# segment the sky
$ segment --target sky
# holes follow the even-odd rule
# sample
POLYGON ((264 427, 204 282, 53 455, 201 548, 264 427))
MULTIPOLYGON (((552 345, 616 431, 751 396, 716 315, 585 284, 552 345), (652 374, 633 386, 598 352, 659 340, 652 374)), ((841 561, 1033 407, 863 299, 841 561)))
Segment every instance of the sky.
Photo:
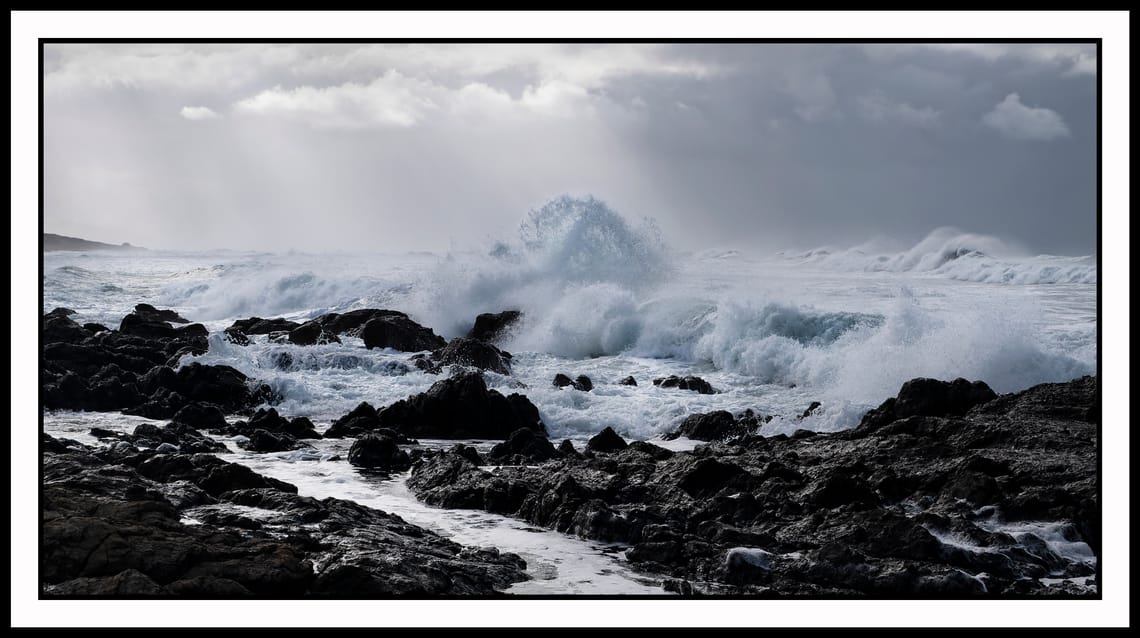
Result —
POLYGON ((909 247, 940 226, 996 236, 1031 253, 1086 255, 1096 251, 1096 47, 1072 44, 339 44, 50 44, 44 46, 44 231, 153 248, 364 251, 443 250, 513 236, 528 211, 561 194, 593 195, 630 220, 654 218, 668 244, 681 249, 733 248, 763 251, 882 242, 909 247))

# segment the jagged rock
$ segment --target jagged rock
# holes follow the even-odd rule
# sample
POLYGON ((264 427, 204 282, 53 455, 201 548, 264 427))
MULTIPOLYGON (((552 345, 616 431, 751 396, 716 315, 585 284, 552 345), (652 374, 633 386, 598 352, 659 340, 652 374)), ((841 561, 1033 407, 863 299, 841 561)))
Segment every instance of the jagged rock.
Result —
POLYGON ((626 376, 618 382, 619 385, 632 386, 638 386, 636 379, 632 376, 626 376))
POLYGON ((521 312, 517 310, 508 310, 498 313, 484 313, 477 316, 473 326, 466 336, 468 338, 486 342, 492 344, 496 343, 521 317, 521 312))
POLYGON ((487 459, 496 463, 517 465, 545 461, 559 456, 551 442, 544 436, 531 429, 523 428, 515 431, 503 442, 495 445, 487 455, 487 459))
MULTIPOLYGON (((1081 578, 1095 573, 1095 564, 1075 553, 1066 558, 1025 528, 1031 526, 1098 554, 1100 534, 1096 487, 1096 423, 1086 417, 1097 402, 1096 379, 1088 377, 1061 384, 1046 384, 980 404, 960 416, 913 416, 841 432, 765 437, 749 434, 733 443, 714 443, 675 453, 638 441, 615 453, 577 454, 567 440, 559 447, 559 457, 543 463, 501 467, 488 473, 454 453, 430 455, 413 467, 408 486, 428 504, 489 510, 562 532, 631 545, 626 558, 640 568, 688 581, 687 592, 904 597, 949 596, 1057 595, 1059 589, 1043 584, 1041 578, 1081 578)), ((1094 596, 1096 592, 1071 586, 1068 595, 1094 596)), ((734 421, 762 422, 748 412, 734 421)))
POLYGON ((619 451, 624 449, 628 446, 627 442, 610 427, 607 427, 598 434, 590 438, 587 444, 586 449, 590 451, 607 453, 619 451))
POLYGON ((502 351, 488 343, 468 338, 454 338, 447 346, 432 355, 438 365, 456 365, 469 366, 491 371, 506 375, 510 374, 511 355, 502 351))
POLYGON ((420 325, 401 313, 376 317, 367 321, 359 332, 367 348, 388 348, 408 352, 442 349, 446 344, 443 338, 438 336, 430 329, 420 325))
POLYGON ((266 335, 276 332, 288 332, 298 327, 299 323, 281 318, 269 319, 263 319, 259 317, 252 317, 248 319, 235 321, 226 331, 232 330, 237 331, 245 335, 266 335))
POLYGON ((472 372, 464 372, 456 376, 436 382, 425 392, 394 403, 378 412, 379 425, 416 438, 452 438, 505 439, 514 431, 521 428, 531 429, 545 436, 545 428, 540 421, 537 408, 524 396, 517 394, 504 396, 495 390, 488 390, 482 374, 472 372))
POLYGON ((336 334, 329 331, 318 321, 314 320, 305 323, 289 331, 288 336, 289 342, 298 345, 306 346, 311 345, 320 345, 332 343, 340 343, 340 339, 336 334))
POLYGON ((703 394, 715 394, 716 390, 706 381, 698 377, 693 376, 679 377, 674 375, 669 377, 653 379, 653 384, 662 388, 675 388, 694 391, 703 394))
POLYGON ((751 424, 745 420, 737 420, 731 413, 722 410, 703 414, 694 414, 686 417, 674 431, 663 436, 664 440, 672 440, 683 436, 690 439, 704 441, 722 441, 743 436, 752 432, 751 424))
POLYGON ((407 453, 399 448, 394 439, 388 436, 373 434, 366 434, 355 441, 349 450, 348 461, 354 466, 387 471, 398 471, 406 469, 411 465, 411 461, 407 453))
POLYGON ((380 422, 376 410, 368 402, 362 402, 350 412, 336 420, 324 434, 324 438, 339 438, 359 436, 380 427, 380 422))

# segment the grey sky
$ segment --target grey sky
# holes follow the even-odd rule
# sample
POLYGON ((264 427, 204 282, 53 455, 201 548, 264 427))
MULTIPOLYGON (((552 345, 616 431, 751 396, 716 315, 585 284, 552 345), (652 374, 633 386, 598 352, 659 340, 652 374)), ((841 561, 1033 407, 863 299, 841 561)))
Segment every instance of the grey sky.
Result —
POLYGON ((1093 45, 617 45, 48 45, 44 50, 45 229, 49 232, 156 247, 345 250, 438 250, 512 235, 526 211, 561 193, 595 195, 629 218, 654 217, 671 245, 683 248, 809 248, 821 245, 849 246, 885 236, 906 247, 941 225, 997 236, 1039 253, 1090 254, 1096 249, 1096 53, 1093 45))

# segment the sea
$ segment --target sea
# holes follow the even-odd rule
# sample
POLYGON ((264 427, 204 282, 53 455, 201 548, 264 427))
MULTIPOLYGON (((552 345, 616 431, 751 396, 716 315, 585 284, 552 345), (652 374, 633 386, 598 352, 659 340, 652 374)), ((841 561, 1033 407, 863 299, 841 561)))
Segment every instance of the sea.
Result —
MULTIPOLYGON (((287 416, 308 416, 320 430, 364 400, 379 408, 427 389, 439 379, 408 364, 411 353, 364 348, 362 340, 343 336, 340 345, 292 346, 256 336, 244 347, 223 340, 222 331, 237 319, 282 317, 301 322, 331 312, 368 308, 398 309, 447 339, 465 335, 479 313, 520 310, 523 316, 499 344, 513 355, 511 375, 485 374, 489 387, 524 394, 535 404, 552 440, 571 439, 577 447, 608 425, 624 437, 684 449, 696 442, 661 440, 688 414, 721 410, 772 416, 760 434, 845 430, 913 377, 983 380, 1001 394, 1097 372, 1097 258, 1026 254, 997 238, 940 227, 909 249, 885 251, 876 243, 805 250, 676 250, 651 220, 622 217, 597 199, 561 197, 523 216, 516 234, 443 252, 328 253, 158 250, 51 252, 43 254, 43 312, 62 306, 77 311, 74 319, 115 328, 138 302, 174 310, 209 329, 209 351, 180 361, 229 365, 272 387, 281 398, 275 409, 287 416), (702 377, 718 391, 714 395, 657 387, 652 380, 671 375, 702 377), (591 378, 589 393, 551 384, 557 373, 591 378), (631 375, 636 387, 617 383, 631 375), (821 406, 803 417, 813 401, 821 406)), ((345 443, 329 440, 308 453, 250 454, 232 444, 229 459, 298 485, 304 495, 346 498, 389 511, 466 544, 495 546, 527 558, 532 580, 511 588, 519 594, 660 594, 660 583, 626 568, 620 547, 565 536, 488 513, 434 509, 416 501, 400 476, 385 479, 359 474, 344 461, 329 461, 345 443)), ((130 431, 145 419, 114 414, 59 412, 43 414, 45 432, 95 443, 85 432, 94 426, 130 431)))

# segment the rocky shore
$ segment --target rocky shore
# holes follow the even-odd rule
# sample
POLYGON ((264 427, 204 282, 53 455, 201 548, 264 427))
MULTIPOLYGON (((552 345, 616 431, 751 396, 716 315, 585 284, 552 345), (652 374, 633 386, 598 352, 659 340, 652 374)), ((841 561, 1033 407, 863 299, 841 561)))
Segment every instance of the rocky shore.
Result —
MULTIPOLYGON (((304 346, 360 336, 365 346, 407 351, 407 367, 444 375, 427 391, 382 407, 363 403, 320 433, 308 419, 277 414, 272 390, 229 366, 179 365, 181 356, 205 352, 208 332, 174 313, 141 304, 115 328, 75 322, 66 308, 43 315, 41 396, 43 408, 121 412, 169 421, 164 427, 144 423, 129 434, 93 430, 100 447, 43 435, 41 583, 47 596, 432 596, 493 594, 527 577, 521 557, 488 548, 465 548, 392 515, 342 500, 298 497, 297 488, 214 456, 225 449, 213 436, 231 436, 250 453, 297 450, 322 437, 355 438, 346 462, 366 471, 409 472, 408 485, 420 500, 440 507, 486 510, 566 534, 626 545, 629 564, 662 580, 667 590, 685 595, 935 597, 1094 596, 1101 524, 1097 485, 1098 379, 1088 377, 999 396, 979 381, 913 379, 850 430, 831 434, 757 435, 768 416, 722 412, 690 415, 671 436, 702 441, 691 451, 675 452, 644 441, 627 441, 608 427, 579 450, 568 440, 556 446, 524 390, 505 395, 487 387, 481 369, 509 375, 512 357, 495 343, 520 316, 514 311, 479 316, 469 335, 448 342, 398 311, 374 310, 331 313, 305 323, 253 317, 226 328, 225 339, 243 346, 252 334, 304 346), (459 445, 446 450, 424 450, 415 438, 496 440, 490 451, 459 445)), ((698 376, 652 380, 676 391, 717 392, 698 376)), ((592 380, 559 375, 551 383, 590 393, 592 380)))

